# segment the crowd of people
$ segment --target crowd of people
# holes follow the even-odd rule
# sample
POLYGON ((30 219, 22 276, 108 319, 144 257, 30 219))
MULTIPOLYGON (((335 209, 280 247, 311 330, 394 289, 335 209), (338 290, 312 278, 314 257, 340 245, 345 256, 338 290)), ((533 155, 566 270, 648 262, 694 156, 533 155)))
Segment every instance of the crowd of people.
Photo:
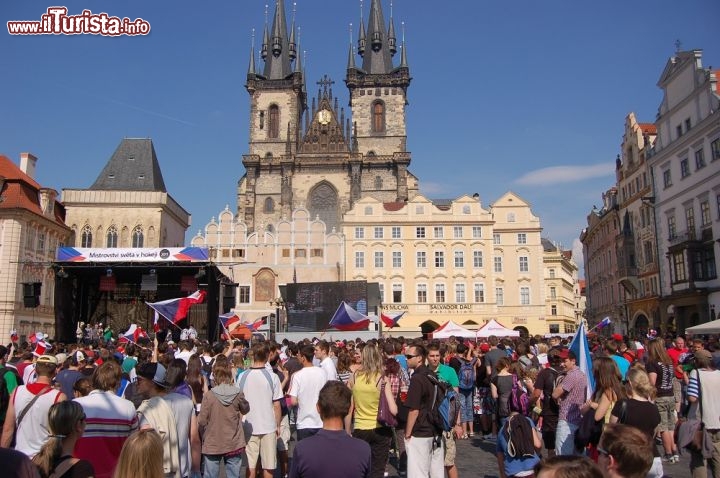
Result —
POLYGON ((316 477, 335 476, 380 478, 387 475, 389 463, 405 477, 457 477, 456 441, 482 440, 495 446, 499 477, 663 477, 663 463, 676 463, 683 452, 689 454, 692 478, 720 477, 720 403, 703 399, 720 388, 718 339, 692 339, 689 349, 683 336, 632 341, 618 335, 591 337, 592 369, 587 370, 561 337, 520 339, 491 337, 481 343, 454 338, 445 341, 393 338, 331 342, 316 338, 278 344, 271 341, 200 341, 195 334, 185 334, 178 343, 145 339, 119 344, 106 334, 92 340, 80 335, 78 344, 55 344, 43 352, 26 343, 0 347, 0 466, 9 476, 55 478, 214 478, 221 474, 237 478, 245 467, 246 476, 316 477))

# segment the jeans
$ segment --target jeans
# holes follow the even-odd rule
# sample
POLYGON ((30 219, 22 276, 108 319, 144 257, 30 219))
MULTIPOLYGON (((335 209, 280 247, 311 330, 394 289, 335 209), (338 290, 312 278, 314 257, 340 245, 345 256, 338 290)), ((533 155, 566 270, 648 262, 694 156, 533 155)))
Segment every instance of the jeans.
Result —
POLYGON ((356 429, 352 432, 352 436, 367 442, 370 446, 371 450, 371 463, 370 478, 383 478, 386 466, 389 456, 389 451, 392 439, 392 430, 387 427, 381 427, 370 430, 366 430, 356 429))
POLYGON ((583 451, 576 450, 574 442, 574 436, 579 427, 579 426, 568 422, 565 420, 559 420, 556 431, 555 451, 557 455, 581 455, 583 451))
POLYGON ((297 429, 297 442, 314 435, 321 429, 318 428, 305 428, 301 429, 297 429))
POLYGON ((242 454, 230 457, 226 457, 223 455, 203 455, 204 467, 204 478, 215 478, 219 477, 220 465, 221 461, 225 460, 225 469, 227 478, 238 478, 240 474, 242 459, 242 454))

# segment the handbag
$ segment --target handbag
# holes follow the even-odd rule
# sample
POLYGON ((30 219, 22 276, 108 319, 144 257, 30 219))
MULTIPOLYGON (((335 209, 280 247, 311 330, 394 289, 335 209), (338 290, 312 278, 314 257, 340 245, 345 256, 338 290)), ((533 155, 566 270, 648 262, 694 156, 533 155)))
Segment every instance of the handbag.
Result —
POLYGON ((397 426, 398 422, 397 418, 390 411, 388 402, 385 393, 385 383, 384 379, 381 383, 380 392, 380 398, 378 408, 377 420, 382 426, 389 427, 393 427, 397 426))
POLYGON ((598 444, 603 431, 604 419, 596 421, 594 417, 594 410, 590 409, 583 415, 581 423, 574 437, 575 448, 579 450, 585 449, 589 444, 596 445, 598 444))

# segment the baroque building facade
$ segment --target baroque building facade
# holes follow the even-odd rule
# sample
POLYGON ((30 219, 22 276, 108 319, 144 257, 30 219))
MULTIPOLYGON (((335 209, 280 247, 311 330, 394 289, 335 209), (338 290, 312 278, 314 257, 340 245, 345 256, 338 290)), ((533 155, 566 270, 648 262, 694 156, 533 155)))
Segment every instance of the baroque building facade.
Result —
POLYGON ((20 168, 5 156, 0 155, 0 286, 0 329, 7 333, 12 330, 16 330, 20 339, 25 341, 31 334, 42 332, 55 337, 55 283, 58 279, 51 265, 55 258, 57 248, 67 244, 71 236, 71 231, 65 224, 65 208, 57 199, 57 191, 43 187, 34 180, 37 158, 30 153, 21 153, 20 168))

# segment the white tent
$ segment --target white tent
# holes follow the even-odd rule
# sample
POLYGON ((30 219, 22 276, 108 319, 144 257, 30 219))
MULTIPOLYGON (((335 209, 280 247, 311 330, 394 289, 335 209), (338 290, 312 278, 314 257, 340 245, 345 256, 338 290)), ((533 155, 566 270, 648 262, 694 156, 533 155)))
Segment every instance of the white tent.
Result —
POLYGON ((431 333, 433 338, 448 338, 452 336, 458 337, 469 338, 475 338, 475 334, 474 331, 469 330, 461 326, 450 320, 431 333))
POLYGON ((515 330, 509 329, 499 323, 494 319, 492 319, 476 331, 476 337, 481 337, 486 338, 492 335, 499 337, 520 337, 520 332, 515 330))
POLYGON ((684 329, 686 333, 695 335, 710 334, 720 334, 720 319, 715 320, 701 324, 684 329))

